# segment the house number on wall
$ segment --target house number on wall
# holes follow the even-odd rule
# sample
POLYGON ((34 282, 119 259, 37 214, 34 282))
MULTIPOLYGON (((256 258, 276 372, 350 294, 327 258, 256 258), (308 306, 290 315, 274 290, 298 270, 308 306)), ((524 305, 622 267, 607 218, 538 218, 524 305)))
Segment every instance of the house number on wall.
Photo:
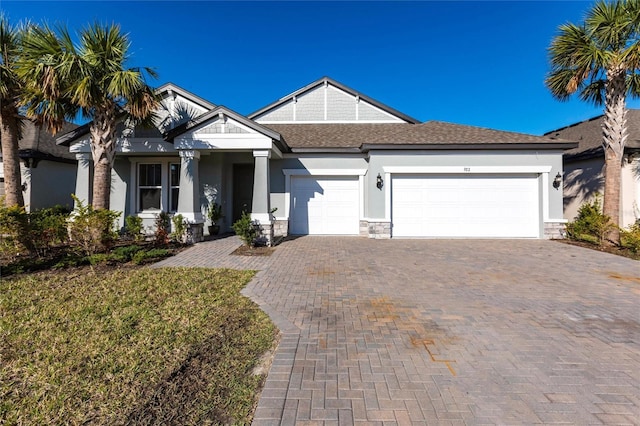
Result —
POLYGON ((470 172, 470 167, 465 167, 464 170, 464 172, 470 172))

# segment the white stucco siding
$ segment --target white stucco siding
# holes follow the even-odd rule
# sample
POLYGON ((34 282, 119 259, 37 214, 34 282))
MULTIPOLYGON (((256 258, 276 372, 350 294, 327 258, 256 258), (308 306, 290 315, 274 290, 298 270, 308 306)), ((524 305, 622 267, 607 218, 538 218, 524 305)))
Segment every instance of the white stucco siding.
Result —
POLYGON ((565 219, 574 220, 577 215, 580 206, 586 202, 592 201, 596 194, 603 194, 604 185, 603 168, 604 164, 603 160, 596 158, 565 163, 564 167, 563 188, 564 198, 563 202, 565 219))
POLYGON ((640 158, 635 157, 631 157, 623 161, 623 165, 621 179, 621 227, 627 227, 635 223, 640 217, 640 158))

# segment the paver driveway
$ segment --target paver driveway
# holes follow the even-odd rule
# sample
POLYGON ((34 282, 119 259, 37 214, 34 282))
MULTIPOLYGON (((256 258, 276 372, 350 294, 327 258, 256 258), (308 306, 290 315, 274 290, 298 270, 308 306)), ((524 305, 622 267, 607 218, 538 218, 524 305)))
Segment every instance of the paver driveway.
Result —
POLYGON ((227 256, 239 243, 235 237, 200 244, 160 265, 223 266, 261 270, 244 291, 266 310, 284 332, 255 415, 254 424, 549 424, 554 423, 591 424, 640 424, 640 262, 550 241, 528 240, 371 240, 359 238, 304 237, 282 243, 269 258, 227 256))

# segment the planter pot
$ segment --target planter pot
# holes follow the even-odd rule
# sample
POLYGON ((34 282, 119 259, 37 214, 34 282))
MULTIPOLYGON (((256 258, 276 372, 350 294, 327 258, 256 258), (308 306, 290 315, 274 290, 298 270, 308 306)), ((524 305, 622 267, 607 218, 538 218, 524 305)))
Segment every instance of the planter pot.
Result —
POLYGON ((220 231, 220 226, 218 225, 210 225, 212 226, 208 226, 209 235, 218 235, 220 231))

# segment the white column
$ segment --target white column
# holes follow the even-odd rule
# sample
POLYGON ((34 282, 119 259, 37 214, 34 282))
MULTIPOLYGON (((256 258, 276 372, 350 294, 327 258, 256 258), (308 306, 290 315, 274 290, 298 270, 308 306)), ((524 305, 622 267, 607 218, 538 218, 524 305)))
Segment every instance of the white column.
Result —
POLYGON ((180 150, 179 153, 181 159, 180 178, 178 201, 178 209, 177 213, 182 215, 185 219, 192 223, 203 223, 204 221, 200 206, 199 181, 199 164, 200 152, 193 150, 180 150))
POLYGON ((92 183, 93 179, 92 172, 92 157, 91 153, 76 153, 75 156, 78 161, 75 192, 75 196, 85 205, 92 203, 92 183))
POLYGON ((270 204, 270 185, 269 160, 271 154, 269 150, 263 150, 259 151, 253 151, 254 161, 254 179, 251 218, 261 223, 271 223, 270 204))

